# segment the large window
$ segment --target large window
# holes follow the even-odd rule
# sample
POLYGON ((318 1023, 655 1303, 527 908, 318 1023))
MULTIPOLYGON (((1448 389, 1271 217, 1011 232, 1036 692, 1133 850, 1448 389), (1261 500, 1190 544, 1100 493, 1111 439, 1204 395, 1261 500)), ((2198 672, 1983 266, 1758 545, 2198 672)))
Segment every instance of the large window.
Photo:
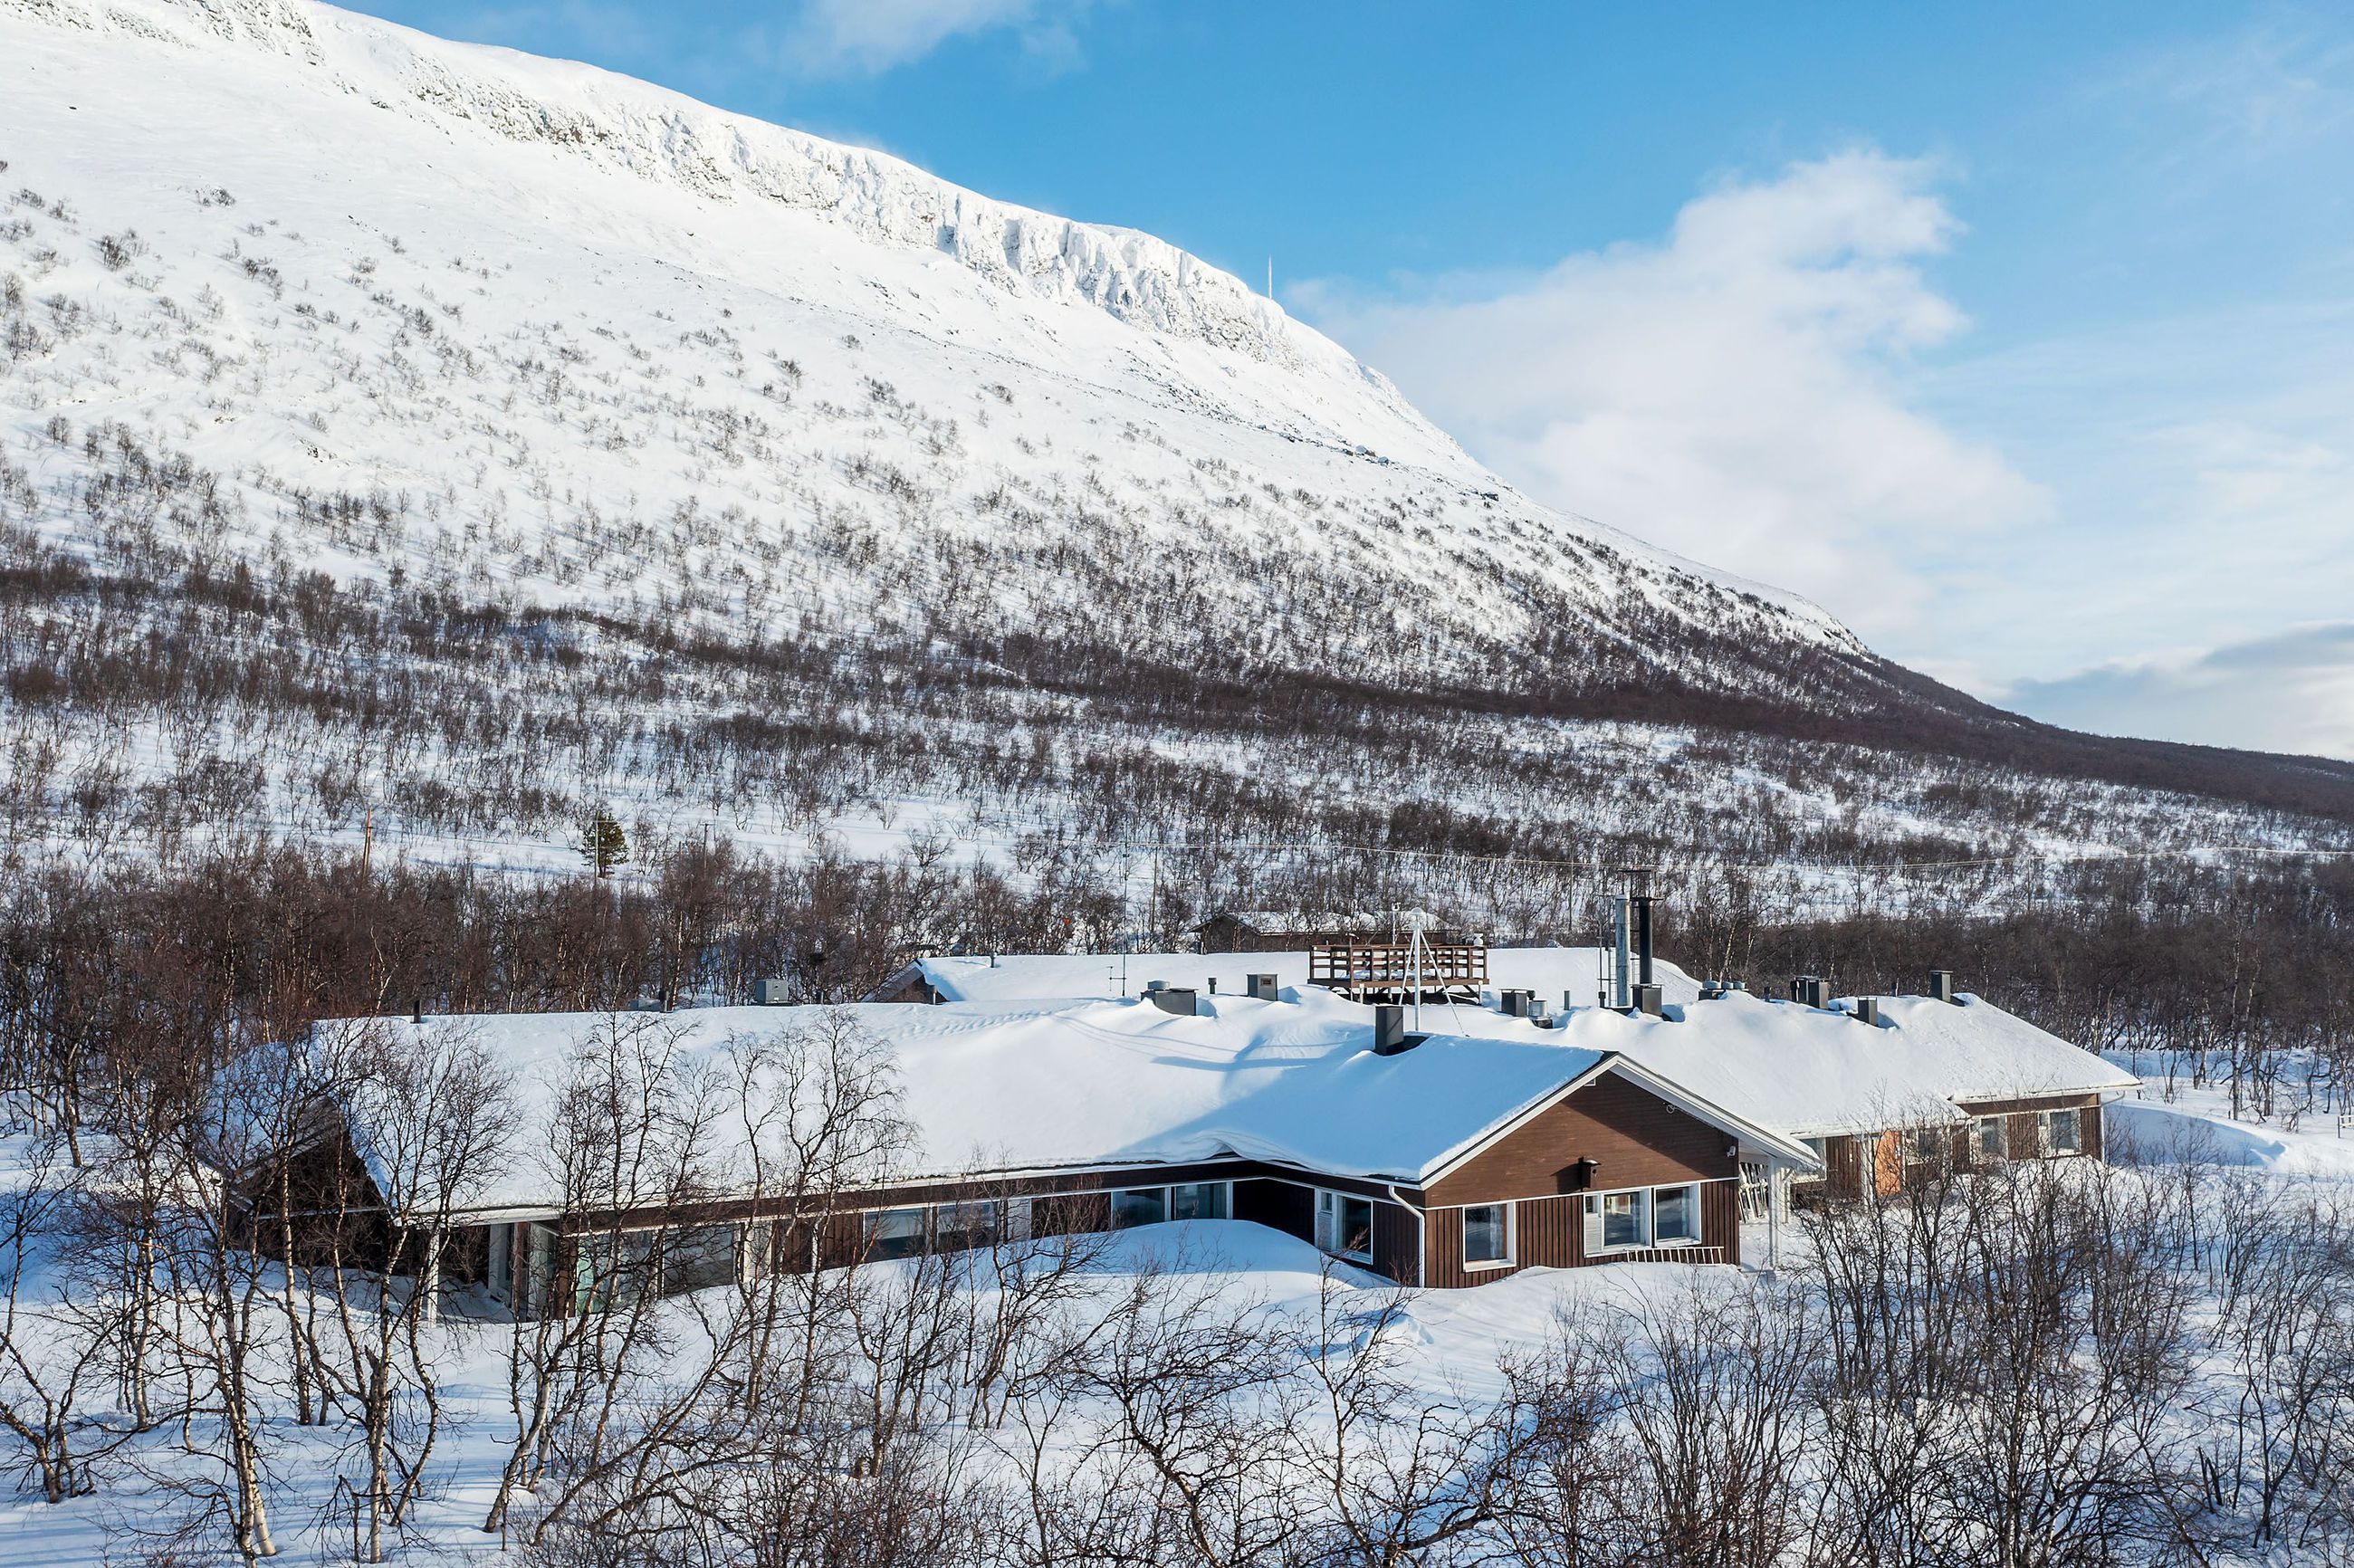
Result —
POLYGON ((1474 1269, 1504 1266, 1511 1262, 1511 1208, 1509 1204, 1467 1206, 1463 1211, 1464 1265, 1474 1269))
POLYGON ((1585 1223, 1586 1251, 1598 1252, 1649 1245, 1649 1193, 1646 1189, 1588 1195, 1585 1201, 1585 1223))
POLYGON ((1700 1183, 1594 1193, 1584 1197, 1584 1251, 1588 1256, 1659 1245, 1684 1245, 1701 1243, 1703 1238, 1700 1183))
POLYGON ((1653 1200, 1654 1240, 1659 1244, 1699 1242, 1701 1235, 1700 1189, 1696 1184, 1655 1190, 1653 1200))
POLYGON ((2041 1112, 2041 1142, 2044 1152, 2051 1155, 2071 1155, 2082 1152, 2080 1114, 2076 1108, 2041 1112))
POLYGON ((548 1310, 558 1286, 556 1270, 558 1253, 558 1232, 553 1227, 538 1224, 527 1224, 522 1227, 524 1233, 517 1306, 519 1315, 536 1316, 548 1310))
POLYGON ((1326 1253, 1369 1263, 1373 1255, 1373 1205, 1370 1200, 1320 1188, 1316 1190, 1315 1244, 1326 1253))
POLYGON ((1978 1118, 1975 1126, 1974 1146, 1977 1157, 1981 1162, 1999 1162, 2006 1159, 2008 1151, 2007 1118, 1999 1115, 1978 1118))
POLYGON ((1176 1184, 1171 1188, 1171 1218, 1178 1220, 1224 1219, 1229 1217, 1229 1184, 1224 1181, 1176 1184))
POLYGON ((992 1246, 998 1235, 998 1205, 992 1202, 981 1201, 941 1204, 933 1209, 933 1248, 943 1253, 992 1246))
POLYGON ((1947 1160, 1950 1146, 1948 1130, 1943 1127, 1916 1127, 1907 1132, 1906 1157, 1912 1164, 1941 1168, 1947 1160))
POLYGON ((737 1230, 732 1223, 664 1232, 661 1280, 661 1291, 666 1295, 731 1284, 737 1280, 737 1230))
POLYGON ((1167 1188, 1156 1188, 1117 1191, 1111 1196, 1111 1225, 1116 1230, 1161 1223, 1169 1218, 1167 1188))
POLYGON ((928 1211, 920 1206, 872 1212, 867 1217, 867 1257, 875 1260, 901 1258, 921 1255, 926 1246, 928 1211))

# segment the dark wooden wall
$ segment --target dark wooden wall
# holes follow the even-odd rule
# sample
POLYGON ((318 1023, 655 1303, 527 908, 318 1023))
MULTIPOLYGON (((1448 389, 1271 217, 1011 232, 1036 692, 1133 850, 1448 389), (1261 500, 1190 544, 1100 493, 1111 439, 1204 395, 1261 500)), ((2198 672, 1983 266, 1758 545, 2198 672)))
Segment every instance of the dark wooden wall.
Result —
MULTIPOLYGON (((2002 1116, 2009 1159, 2036 1158, 2041 1110, 2078 1108, 2082 1154, 2093 1160, 2105 1159, 2101 1097, 2097 1093, 1956 1103, 1970 1117, 2002 1116)), ((1855 1197, 1863 1193, 1866 1169, 1873 1174, 1873 1190, 1889 1196, 1903 1189, 1905 1159, 1904 1134, 1891 1131, 1876 1134, 1829 1137, 1824 1141, 1826 1173, 1822 1191, 1834 1197, 1855 1197)), ((1953 1160, 1965 1167, 1978 1162, 1974 1126, 1963 1125, 1953 1129, 1953 1160)))
POLYGON ((1462 1210, 1458 1207, 1436 1208, 1428 1213, 1428 1248, 1424 1281, 1432 1287, 1457 1288, 1489 1284, 1531 1266, 1574 1267, 1619 1261, 1631 1256, 1650 1260, 1739 1263, 1739 1194, 1737 1179, 1716 1179, 1702 1184, 1702 1241, 1697 1248, 1656 1248, 1632 1254, 1616 1252, 1590 1258, 1584 1252, 1583 1193, 1519 1200, 1514 1202, 1514 1263, 1511 1267, 1470 1269, 1463 1262, 1462 1210))
POLYGON ((1313 1194, 1310 1188, 1288 1181, 1262 1179, 1235 1181, 1234 1211, 1235 1219, 1257 1223, 1302 1240, 1313 1241, 1313 1194))
POLYGON ((1527 1122, 1431 1187, 1428 1197, 1434 1204, 1479 1203, 1572 1192, 1576 1163, 1588 1157, 1598 1162, 1595 1186, 1607 1190, 1738 1176, 1734 1139, 1623 1078, 1605 1075, 1527 1122))

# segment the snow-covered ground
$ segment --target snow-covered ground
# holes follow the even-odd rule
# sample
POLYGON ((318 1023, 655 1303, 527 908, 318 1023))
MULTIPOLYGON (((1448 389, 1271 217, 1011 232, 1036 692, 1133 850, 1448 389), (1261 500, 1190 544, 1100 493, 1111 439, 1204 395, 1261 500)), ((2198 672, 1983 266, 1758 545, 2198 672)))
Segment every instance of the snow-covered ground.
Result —
MULTIPOLYGON (((1531 1269, 1476 1290, 1405 1294, 1383 1340, 1391 1372, 1415 1397, 1438 1407, 1497 1398, 1506 1385, 1500 1364, 1536 1353, 1556 1335, 1564 1314, 1657 1319, 1755 1291, 1785 1289, 1751 1269, 1624 1265, 1570 1271, 1531 1269)), ((1286 1314, 1299 1323, 1364 1321, 1401 1295, 1386 1282, 1328 1262, 1304 1243, 1246 1223, 1192 1222, 1146 1227, 1115 1235, 1089 1268, 1089 1300, 1114 1302, 1140 1278, 1178 1279, 1185 1295, 1240 1319, 1255 1314, 1286 1314)), ((449 1426, 438 1453, 435 1496, 419 1510, 409 1546, 460 1560, 492 1560, 498 1543, 479 1530, 507 1454, 507 1327, 457 1313, 430 1330, 430 1357, 440 1371, 449 1426)), ((124 1558, 144 1530, 159 1529, 185 1505, 129 1467, 131 1459, 160 1475, 186 1466, 176 1424, 154 1432, 105 1467, 98 1493, 49 1506, 25 1493, 0 1500, 0 1561, 12 1568, 69 1568, 124 1558)), ((2187 1150, 2264 1182, 2354 1182, 2354 1144, 2326 1130, 2279 1131, 2225 1122, 2195 1097, 2173 1105, 2129 1101, 2111 1108, 2113 1136, 2138 1142, 2144 1158, 2187 1150), (2169 1135, 2191 1129, 2198 1138, 2169 1144, 2169 1135)), ((338 1504, 334 1476, 349 1472, 349 1425, 297 1427, 283 1408, 270 1422, 270 1499, 281 1546, 291 1561, 335 1561, 348 1545, 348 1499, 338 1504)), ((20 1138, 0 1142, 0 1162, 14 1187, 22 1178, 26 1142, 20 1138)), ((692 1345, 691 1301, 664 1305, 692 1345)), ((37 1320, 19 1328, 29 1341, 41 1334, 37 1320)), ((202 1425, 192 1433, 200 1448, 212 1439, 202 1425)))
POLYGON ((2354 1116, 2324 1114, 2300 1118, 2294 1128, 2278 1119, 2233 1115, 2229 1087, 2220 1084, 2193 1085, 2182 1080, 2168 1087, 2162 1065, 2152 1057, 2116 1052, 2110 1058, 2145 1079, 2142 1090, 2108 1107, 2105 1125, 2121 1148, 2151 1160, 2176 1160, 2257 1171, 2282 1177, 2354 1181, 2354 1116))

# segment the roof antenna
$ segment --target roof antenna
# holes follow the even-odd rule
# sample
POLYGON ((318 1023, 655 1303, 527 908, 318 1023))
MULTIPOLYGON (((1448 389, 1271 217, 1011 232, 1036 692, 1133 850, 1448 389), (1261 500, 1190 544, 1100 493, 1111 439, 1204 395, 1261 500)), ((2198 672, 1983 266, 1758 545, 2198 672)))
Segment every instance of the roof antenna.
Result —
POLYGON ((1271 254, 1267 259, 1267 294, 1271 302, 1274 298, 1272 260, 1271 254))

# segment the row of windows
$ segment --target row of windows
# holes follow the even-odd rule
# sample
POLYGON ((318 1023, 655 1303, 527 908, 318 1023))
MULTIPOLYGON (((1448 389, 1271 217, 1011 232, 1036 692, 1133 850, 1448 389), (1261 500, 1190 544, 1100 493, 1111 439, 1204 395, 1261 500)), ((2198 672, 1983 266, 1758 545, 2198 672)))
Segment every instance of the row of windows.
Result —
MULTIPOLYGON (((876 1260, 986 1247, 1002 1241, 1024 1241, 1032 1234, 1033 1200, 1024 1198, 1002 1201, 963 1202, 874 1211, 866 1215, 866 1255, 876 1260)), ((1226 1219, 1231 1215, 1231 1182, 1214 1181, 1116 1190, 1108 1193, 1111 1229, 1119 1230, 1177 1220, 1226 1219)))
MULTIPOLYGON (((1585 1194, 1582 1200, 1583 1251, 1589 1257, 1615 1251, 1695 1244, 1702 1240, 1700 1187, 1696 1183, 1585 1194)), ((1475 1270, 1509 1266, 1516 1260, 1516 1205, 1507 1202, 1468 1206, 1461 1210, 1464 1266, 1475 1270)))
MULTIPOLYGON (((2081 1110, 2073 1107, 2036 1112, 2036 1154, 2047 1157, 2074 1155, 2083 1152, 2081 1110)), ((2009 1116, 1995 1115, 1977 1118, 1970 1129, 1968 1146, 1974 1158, 1982 1160, 2000 1160, 2009 1158, 2009 1116)), ((1913 1129, 1907 1153, 1915 1161, 1942 1161, 1948 1158, 1950 1129, 1941 1127, 1913 1129)))
MULTIPOLYGON (((737 1277, 739 1230, 733 1224, 627 1232, 588 1240, 575 1261, 584 1304, 591 1291, 607 1304, 645 1293, 667 1294, 731 1282, 737 1277)), ((985 1247, 1031 1236, 1034 1201, 1019 1198, 908 1206, 866 1213, 863 1224, 866 1257, 884 1260, 985 1247)), ((1585 1194, 1582 1200, 1585 1253, 1591 1256, 1611 1252, 1701 1241, 1700 1188, 1687 1184, 1585 1194)), ((1177 1220, 1226 1219, 1232 1217, 1232 1182, 1213 1181, 1114 1190, 1108 1193, 1110 1228, 1124 1229, 1177 1220)), ((1313 1243, 1327 1254, 1363 1263, 1373 1261, 1373 1202, 1352 1193, 1313 1189, 1313 1243)), ((1462 1212, 1464 1264, 1473 1269, 1511 1266, 1518 1240, 1513 1203, 1467 1206, 1462 1212)), ((533 1263, 514 1273, 546 1275, 553 1264, 555 1232, 531 1224, 527 1242, 533 1263)), ((492 1286, 495 1292, 509 1283, 505 1253, 493 1251, 492 1286)), ((757 1255, 767 1247, 769 1226, 758 1224, 747 1243, 757 1255)))

